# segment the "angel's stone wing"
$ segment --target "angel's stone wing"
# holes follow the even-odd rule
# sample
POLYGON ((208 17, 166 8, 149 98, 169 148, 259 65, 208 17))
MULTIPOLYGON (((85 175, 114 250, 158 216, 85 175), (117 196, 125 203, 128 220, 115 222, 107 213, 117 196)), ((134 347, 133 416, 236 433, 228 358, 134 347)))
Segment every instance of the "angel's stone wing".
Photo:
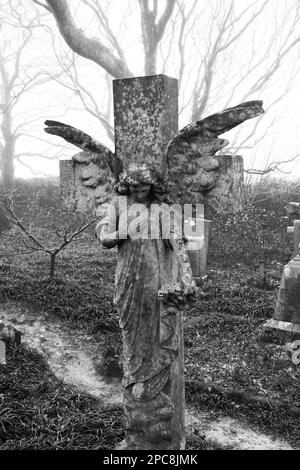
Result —
POLYGON ((81 130, 57 121, 46 120, 45 123, 47 127, 44 129, 47 133, 61 137, 68 142, 80 148, 85 152, 74 156, 74 161, 81 164, 88 164, 93 163, 101 167, 104 163, 109 168, 113 176, 117 179, 122 168, 122 162, 106 147, 81 130))
POLYGON ((61 137, 68 142, 82 149, 83 151, 73 156, 71 161, 65 160, 60 161, 60 176, 63 197, 67 205, 71 207, 75 207, 83 211, 92 209, 96 206, 108 200, 112 191, 112 182, 117 179, 122 169, 122 163, 109 149, 95 140, 87 134, 73 127, 60 122, 47 120, 46 125, 45 132, 61 137))
POLYGON ((166 151, 167 157, 169 189, 170 199, 175 202, 186 203, 205 203, 208 195, 215 194, 215 200, 211 197, 212 205, 217 206, 217 193, 229 192, 234 175, 227 171, 229 163, 234 167, 232 173, 239 168, 241 174, 241 157, 237 157, 233 164, 233 156, 215 156, 216 152, 220 150, 228 144, 227 140, 219 138, 219 135, 228 131, 248 119, 258 116, 264 112, 262 108, 262 101, 249 101, 210 116, 202 120, 191 123, 180 131, 169 143, 166 151))

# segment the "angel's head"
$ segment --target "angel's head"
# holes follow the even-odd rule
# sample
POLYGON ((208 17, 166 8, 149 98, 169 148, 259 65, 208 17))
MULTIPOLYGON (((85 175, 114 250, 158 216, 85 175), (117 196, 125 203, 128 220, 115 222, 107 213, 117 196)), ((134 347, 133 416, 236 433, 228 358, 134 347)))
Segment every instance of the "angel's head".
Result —
POLYGON ((152 191, 151 191, 153 187, 151 184, 138 183, 140 184, 130 185, 129 184, 129 189, 130 195, 133 201, 138 203, 142 203, 146 201, 149 197, 152 191))
POLYGON ((158 193, 162 193, 162 184, 159 180, 159 177, 154 170, 145 164, 138 165, 136 164, 132 164, 119 175, 119 180, 116 186, 116 192, 120 195, 124 195, 131 196, 134 201, 140 203, 144 202, 148 199, 155 199, 158 193))

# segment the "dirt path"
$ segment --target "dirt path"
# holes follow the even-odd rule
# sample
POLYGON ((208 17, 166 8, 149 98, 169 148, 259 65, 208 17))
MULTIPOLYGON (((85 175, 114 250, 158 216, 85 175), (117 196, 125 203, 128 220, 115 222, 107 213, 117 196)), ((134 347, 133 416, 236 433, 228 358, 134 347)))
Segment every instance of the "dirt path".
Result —
POLYGON ((110 404, 120 403, 122 399, 121 387, 118 381, 113 379, 109 383, 96 372, 97 366, 101 361, 101 349, 92 337, 88 336, 77 330, 73 330, 60 323, 49 321, 44 317, 30 314, 28 311, 22 313, 18 307, 10 307, 8 314, 0 308, 0 322, 14 325, 17 329, 23 333, 22 339, 22 343, 27 344, 30 348, 34 348, 44 356, 54 374, 61 380, 73 385, 80 391, 103 399, 110 404))
MULTIPOLYGON (((43 315, 34 315, 15 306, 10 305, 0 308, 0 322, 13 325, 23 333, 22 342, 42 353, 46 359, 51 369, 59 379, 73 385, 81 392, 90 394, 111 404, 121 403, 122 397, 121 384, 117 379, 107 382, 97 371, 97 366, 101 361, 101 349, 98 343, 91 337, 67 327, 57 322, 50 321, 43 315)), ((244 450, 291 450, 292 448, 288 443, 245 426, 243 423, 225 416, 216 420, 212 413, 206 412, 200 414, 190 408, 187 412, 187 433, 198 433, 216 444, 221 448, 228 448, 244 450)))

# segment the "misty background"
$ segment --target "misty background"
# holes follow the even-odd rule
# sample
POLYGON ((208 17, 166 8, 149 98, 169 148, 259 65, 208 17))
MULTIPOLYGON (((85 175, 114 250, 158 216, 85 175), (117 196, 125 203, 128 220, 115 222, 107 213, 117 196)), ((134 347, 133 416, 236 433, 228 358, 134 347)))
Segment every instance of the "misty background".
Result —
POLYGON ((298 0, 246 0, 242 2, 235 0, 109 0, 40 0, 0 0, 1 35, 0 50, 1 110, 0 157, 1 173, 6 187, 10 187, 15 177, 59 176, 58 159, 75 155, 76 149, 59 138, 46 135, 43 131, 45 119, 55 119, 80 128, 113 150, 114 146, 112 83, 113 78, 161 73, 177 78, 179 83, 179 128, 208 115, 249 100, 263 99, 265 114, 259 118, 245 123, 224 135, 231 142, 222 152, 238 154, 244 156, 246 181, 273 176, 297 179, 300 166, 299 138, 300 66, 300 5, 298 0))

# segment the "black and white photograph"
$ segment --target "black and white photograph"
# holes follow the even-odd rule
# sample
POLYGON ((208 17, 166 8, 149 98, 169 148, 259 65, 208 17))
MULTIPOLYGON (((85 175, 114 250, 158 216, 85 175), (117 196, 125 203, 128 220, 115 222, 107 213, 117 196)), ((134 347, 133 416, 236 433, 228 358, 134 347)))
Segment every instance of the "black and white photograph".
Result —
POLYGON ((33 459, 40 454, 43 465, 52 456, 81 457, 84 464, 119 465, 131 468, 143 465, 200 466, 204 455, 216 455, 221 451, 300 451, 300 0, 0 0, 0 460, 15 456, 33 459))

